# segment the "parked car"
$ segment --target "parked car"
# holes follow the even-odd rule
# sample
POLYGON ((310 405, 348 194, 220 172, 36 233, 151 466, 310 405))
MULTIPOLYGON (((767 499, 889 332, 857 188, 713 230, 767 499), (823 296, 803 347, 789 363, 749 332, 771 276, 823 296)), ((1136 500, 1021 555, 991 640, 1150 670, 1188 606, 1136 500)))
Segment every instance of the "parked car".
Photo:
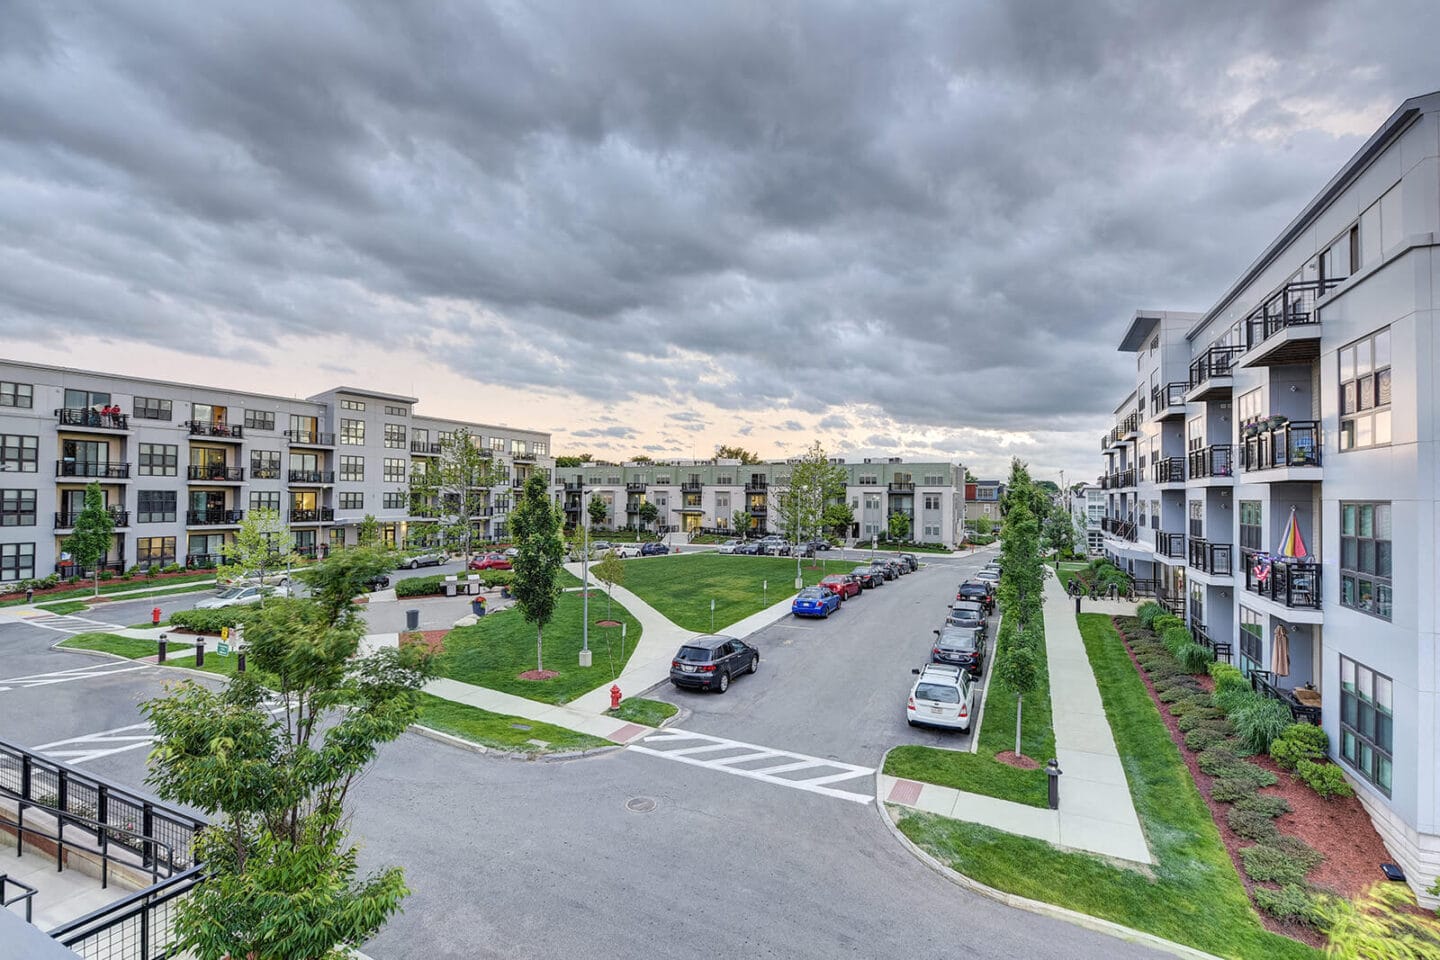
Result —
POLYGON ((850 575, 855 578, 863 589, 869 589, 884 585, 884 575, 869 565, 854 568, 850 575))
POLYGON ((969 672, 958 665, 933 663, 911 672, 918 675, 908 700, 906 716, 909 725, 926 725, 968 731, 973 704, 973 685, 969 672))
POLYGON ((513 560, 519 554, 518 548, 512 546, 500 551, 505 556, 513 560))
POLYGON ((743 543, 734 549, 735 555, 750 555, 752 556, 761 554, 761 549, 759 544, 754 542, 743 543))
POLYGON ((374 591, 384 589, 390 586, 391 580, 389 576, 385 574, 377 574, 365 582, 365 586, 368 591, 374 591))
POLYGON ((839 596, 842 602, 848 598, 860 595, 862 588, 856 577, 852 575, 840 574, 834 574, 823 577, 819 582, 819 586, 828 590, 839 596))
POLYGON ((476 571, 491 570, 512 570, 511 560, 501 553, 489 553, 471 560, 468 565, 468 569, 476 571))
POLYGON ((796 545, 792 548, 791 555, 798 556, 804 558, 811 558, 815 556, 815 549, 811 543, 807 542, 796 545))
POLYGON ((832 549, 832 545, 827 539, 817 538, 809 541, 804 545, 811 549, 811 556, 814 552, 821 551, 828 551, 832 549))
POLYGON ((401 566, 413 570, 423 566, 435 566, 445 564, 448 560, 448 556, 442 552, 432 552, 414 555, 402 561, 401 566))
POLYGON ((935 631, 935 641, 932 647, 931 655, 934 662, 958 665, 968 670, 972 677, 982 675, 984 668, 986 637, 981 629, 956 626, 947 626, 935 631))
POLYGON ((908 565, 911 572, 918 570, 919 565, 919 561, 916 555, 909 553, 901 553, 898 558, 908 565))
POLYGON ((243 572, 237 576, 219 580, 220 583, 226 586, 250 586, 263 584, 273 586, 283 586, 288 584, 290 579, 285 570, 275 570, 266 572, 262 577, 260 571, 252 569, 243 572))
POLYGON ((758 649, 742 640, 721 635, 694 637, 680 648, 671 663, 670 678, 673 685, 726 692, 732 679, 742 673, 756 673, 760 658, 758 649))
POLYGON ((1000 579, 1000 575, 997 571, 981 570, 974 575, 974 579, 985 582, 994 584, 998 584, 1000 579))
POLYGON ((967 601, 956 601, 949 610, 946 620, 947 624, 970 628, 977 628, 984 632, 988 632, 985 610, 982 603, 967 601))
POLYGON ((877 571, 884 580, 891 580, 896 579, 899 575, 898 571, 892 561, 877 558, 869 562, 871 567, 877 571))
POLYGON ((646 556, 667 555, 670 551, 669 546, 661 542, 647 542, 641 546, 639 556, 646 556))
POLYGON ((993 613, 995 604, 992 586, 982 581, 971 580, 963 583, 959 586, 956 596, 956 600, 966 600, 981 603, 987 613, 993 613))
POLYGON ((791 545, 777 537, 766 537, 757 542, 761 549, 762 555, 783 556, 787 556, 791 555, 791 545))
POLYGON ((200 600, 193 609, 218 609, 258 603, 262 596, 291 596, 292 592, 289 587, 262 586, 258 584, 230 587, 217 595, 200 600))
POLYGON ((640 556, 640 546, 632 543, 611 543, 604 549, 599 549, 597 544, 597 551, 602 558, 605 553, 612 552, 618 557, 622 559, 626 559, 640 556))
POLYGON ((742 541, 735 539, 728 539, 717 547, 717 553, 731 555, 741 552, 737 549, 742 546, 742 541))
POLYGON ((818 586, 803 588, 792 601, 792 615, 827 618, 833 612, 840 608, 841 599, 838 594, 818 586))

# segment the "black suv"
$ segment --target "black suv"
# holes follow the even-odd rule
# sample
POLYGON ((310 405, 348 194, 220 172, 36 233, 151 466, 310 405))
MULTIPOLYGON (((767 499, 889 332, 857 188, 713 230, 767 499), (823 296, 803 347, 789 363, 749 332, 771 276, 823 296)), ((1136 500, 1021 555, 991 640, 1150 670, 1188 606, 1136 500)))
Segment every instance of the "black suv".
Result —
POLYGON ((884 577, 879 571, 867 565, 854 568, 850 574, 860 583, 862 589, 871 589, 884 584, 884 577))
POLYGON ((671 664, 670 679, 675 686, 717 691, 723 693, 728 689, 731 679, 743 672, 753 673, 757 671, 760 658, 758 649, 738 639, 720 635, 695 637, 679 649, 671 664))
POLYGON ((885 580, 890 580, 897 579, 899 575, 899 571, 894 561, 890 560, 878 558, 870 561, 870 566, 885 580))
POLYGON ((641 546, 640 553, 641 556, 647 556, 666 555, 670 552, 670 548, 664 542, 648 542, 641 546))
POLYGON ((919 563, 917 555, 909 553, 901 553, 898 558, 906 564, 911 572, 918 570, 919 563))
POLYGON ((957 591, 956 599, 981 603, 987 613, 993 612, 995 604, 993 593, 990 585, 982 581, 966 581, 960 585, 957 591))
POLYGON ((974 677, 983 674, 986 642, 984 634, 980 630, 955 626, 947 626, 934 632, 936 638, 932 647, 932 662, 952 664, 963 667, 974 677))

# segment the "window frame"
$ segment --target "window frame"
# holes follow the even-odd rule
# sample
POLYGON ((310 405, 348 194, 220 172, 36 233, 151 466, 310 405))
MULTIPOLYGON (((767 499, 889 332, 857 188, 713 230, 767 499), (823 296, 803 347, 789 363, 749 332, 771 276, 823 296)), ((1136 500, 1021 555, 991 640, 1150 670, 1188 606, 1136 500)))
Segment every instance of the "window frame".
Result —
POLYGON ((137 490, 136 523, 176 523, 178 516, 178 496, 175 490, 137 490), (160 502, 158 509, 155 503, 157 497, 160 502))
POLYGON ((138 443, 137 448, 137 476, 178 477, 178 445, 154 443, 138 443), (158 455, 159 471, 156 471, 156 459, 158 455), (162 451, 157 455, 156 450, 162 451))
POLYGON ((173 422, 173 401, 168 399, 136 396, 132 398, 132 405, 131 418, 167 422, 173 422))
POLYGON ((272 411, 253 410, 247 408, 244 413, 244 429, 249 430, 275 431, 276 427, 276 414, 272 411))
POLYGON ((337 473, 338 480, 344 482, 365 482, 365 458, 361 456, 340 456, 337 473))
POLYGON ((0 543, 0 582, 16 582, 35 578, 35 566, 36 544, 31 542, 0 543))
POLYGON ((0 488, 0 527, 25 527, 37 525, 37 490, 30 488, 0 488))
POLYGON ((390 449, 407 449, 406 432, 406 425, 386 422, 383 428, 384 447, 390 449))
POLYGON ((0 381, 0 407, 7 407, 17 409, 33 409, 34 399, 34 388, 33 384, 14 381, 0 381), (21 398, 21 387, 24 391, 24 403, 20 402, 21 398))
POLYGON ((344 510, 364 510, 364 493, 359 491, 342 491, 337 494, 337 508, 344 510))
POLYGON ((340 423, 339 442, 343 445, 364 445, 366 435, 365 426, 366 422, 363 418, 358 420, 341 418, 340 423))
POLYGON ((1239 622, 1237 628, 1238 643, 1236 651, 1237 665, 1247 678, 1256 670, 1266 671, 1264 660, 1264 616, 1242 604, 1239 608, 1239 622), (1247 616, 1255 619, 1247 621, 1247 616), (1245 628, 1254 627, 1253 631, 1245 628))
POLYGON ((1340 658, 1340 711, 1338 719, 1340 742, 1336 754, 1351 770, 1388 797, 1392 795, 1394 763, 1394 679, 1342 654, 1340 658), (1382 777, 1382 769, 1388 773, 1388 777, 1382 777), (1347 689, 1347 673, 1350 678, 1347 689))
POLYGON ((1339 503, 1340 558, 1339 562, 1340 606, 1393 623, 1393 501, 1352 501, 1344 500, 1339 503), (1370 511, 1369 535, 1361 533, 1367 507, 1370 511), (1369 601, 1362 599, 1362 589, 1365 584, 1370 586, 1369 601), (1353 511, 1353 521, 1347 534, 1347 511, 1353 511), (1379 536, 1382 513, 1386 537, 1379 536), (1367 554, 1372 570, 1365 569, 1367 554), (1382 566, 1389 572, 1380 573, 1382 566))
POLYGON ((1338 415, 1337 448, 1342 453, 1388 446, 1393 442, 1393 387, 1392 383, 1393 343, 1391 327, 1386 326, 1339 348, 1336 353, 1338 392, 1338 415), (1387 400, 1381 403, 1382 379, 1387 400), (1363 353, 1365 372, 1359 372, 1363 353), (1381 365, 1382 351, 1385 359, 1381 365))
POLYGON ((38 473, 38 453, 39 439, 37 435, 17 434, 0 434, 0 472, 38 473))

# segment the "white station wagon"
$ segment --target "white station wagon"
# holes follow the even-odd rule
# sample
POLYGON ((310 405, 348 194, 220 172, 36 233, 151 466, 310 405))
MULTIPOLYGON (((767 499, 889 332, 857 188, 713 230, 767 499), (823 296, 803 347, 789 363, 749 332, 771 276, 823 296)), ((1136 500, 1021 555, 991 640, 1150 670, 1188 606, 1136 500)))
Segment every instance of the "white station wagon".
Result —
POLYGON ((911 671, 919 676, 909 696, 906 713, 907 723, 912 726, 922 725, 969 731, 973 712, 974 685, 967 670, 959 666, 947 664, 931 664, 911 671))

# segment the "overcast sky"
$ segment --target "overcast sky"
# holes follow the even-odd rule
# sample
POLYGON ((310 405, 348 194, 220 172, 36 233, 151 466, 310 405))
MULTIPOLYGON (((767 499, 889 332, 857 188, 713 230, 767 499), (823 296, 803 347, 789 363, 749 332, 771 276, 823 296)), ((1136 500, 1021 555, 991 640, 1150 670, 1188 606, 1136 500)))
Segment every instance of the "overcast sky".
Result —
POLYGON ((794 454, 818 437, 833 454, 955 459, 994 475, 1017 453, 1040 473, 1092 478, 1099 468, 1097 441, 1134 372, 1115 344, 1136 307, 1204 310, 1403 99, 1440 88, 1440 2, 1051 2, 507 2, 102 3, 0 0, 0 356, 302 395, 342 382, 421 396, 420 411, 554 431, 558 452, 703 456, 732 441, 770 457, 794 454))

